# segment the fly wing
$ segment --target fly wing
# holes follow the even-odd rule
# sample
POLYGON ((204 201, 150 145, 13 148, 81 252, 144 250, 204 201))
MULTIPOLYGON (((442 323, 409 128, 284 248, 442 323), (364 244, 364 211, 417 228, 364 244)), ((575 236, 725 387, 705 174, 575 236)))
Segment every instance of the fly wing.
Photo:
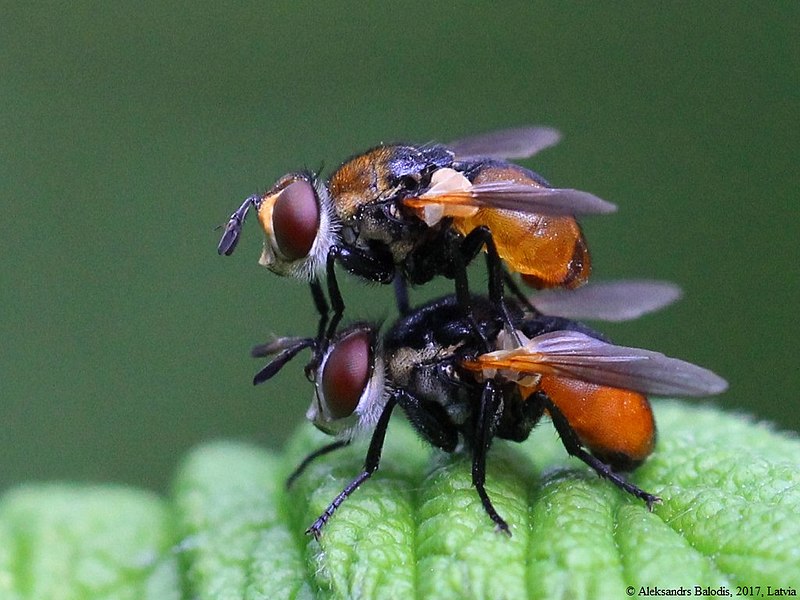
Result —
POLYGON ((454 152, 456 161, 465 161, 486 158, 506 160, 511 159, 528 158, 549 147, 556 145, 561 140, 561 134, 556 129, 545 127, 522 127, 489 132, 468 137, 457 140, 447 145, 454 152))
POLYGON ((573 189, 549 188, 515 183, 508 181, 493 181, 473 185, 469 193, 474 204, 478 206, 557 216, 568 216, 586 214, 608 214, 616 211, 617 206, 590 193, 573 189))
POLYGON ((578 332, 568 331, 557 331, 532 338, 521 347, 484 354, 472 363, 464 365, 473 370, 477 368, 492 376, 498 372, 510 379, 514 375, 552 375, 659 396, 701 396, 718 394, 727 389, 727 382, 712 372, 699 366, 652 351, 609 344, 578 332))
POLYGON ((404 205, 417 210, 429 209, 435 206, 445 216, 461 216, 465 210, 476 210, 481 208, 498 209, 541 215, 558 216, 571 216, 583 214, 606 214, 616 211, 616 206, 587 192, 571 189, 552 188, 518 183, 504 180, 490 181, 474 184, 458 171, 448 168, 441 168, 433 174, 430 187, 421 195, 403 199, 404 205))
POLYGON ((611 282, 590 283, 574 290, 564 290, 556 289, 539 292, 530 300, 532 305, 543 314, 564 317, 577 320, 600 320, 614 322, 627 321, 661 309, 680 299, 682 292, 679 286, 671 282, 651 280, 620 280, 611 282))

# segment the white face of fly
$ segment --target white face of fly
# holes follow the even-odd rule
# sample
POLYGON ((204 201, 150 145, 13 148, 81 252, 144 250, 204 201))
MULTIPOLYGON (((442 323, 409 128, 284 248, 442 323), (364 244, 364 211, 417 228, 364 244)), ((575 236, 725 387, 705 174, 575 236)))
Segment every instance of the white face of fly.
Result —
POLYGON ((262 199, 258 207, 258 217, 266 236, 262 254, 259 263, 279 275, 309 281, 316 279, 324 272, 328 254, 337 237, 339 229, 327 188, 323 182, 314 182, 308 174, 291 174, 282 178, 262 199))
POLYGON ((362 433, 374 430, 387 401, 384 363, 376 346, 376 330, 363 324, 346 331, 330 344, 315 374, 315 395, 305 416, 320 430, 343 439, 350 439, 362 433))

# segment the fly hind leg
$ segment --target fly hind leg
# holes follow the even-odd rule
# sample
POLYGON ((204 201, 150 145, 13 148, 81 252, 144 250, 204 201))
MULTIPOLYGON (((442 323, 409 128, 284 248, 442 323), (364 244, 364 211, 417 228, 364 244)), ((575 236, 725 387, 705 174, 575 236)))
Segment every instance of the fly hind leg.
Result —
MULTIPOLYGON (((659 497, 647 492, 627 481, 624 477, 613 471, 609 465, 587 452, 583 447, 576 433, 560 409, 544 393, 537 393, 536 397, 548 411, 565 448, 569 454, 578 458, 589 466, 600 476, 610 481, 624 491, 644 501, 647 505, 648 509, 652 510, 653 505, 662 501, 659 497)), ((533 396, 527 401, 536 401, 533 396)))

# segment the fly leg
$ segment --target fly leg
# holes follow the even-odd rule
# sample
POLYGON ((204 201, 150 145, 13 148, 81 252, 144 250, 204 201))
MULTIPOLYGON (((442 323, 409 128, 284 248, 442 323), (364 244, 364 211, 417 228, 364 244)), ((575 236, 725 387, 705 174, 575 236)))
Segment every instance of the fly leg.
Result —
POLYGON ((326 269, 328 293, 333 311, 333 316, 324 337, 325 342, 329 341, 335 332, 342 317, 345 307, 336 276, 335 271, 335 264, 337 260, 347 271, 360 277, 377 283, 388 284, 395 278, 395 266, 389 256, 378 255, 354 246, 341 244, 332 246, 327 256, 326 269))
POLYGON ((409 314, 410 310, 407 282, 402 273, 398 272, 394 279, 394 288, 397 305, 400 316, 405 316, 409 314))
MULTIPOLYGON (((320 316, 317 332, 317 339, 319 340, 323 339, 329 317, 329 307, 320 283, 318 279, 315 279, 310 282, 310 286, 315 307, 320 316)), ((335 286, 338 292, 338 285, 335 286)))
POLYGON ((464 256, 463 249, 463 244, 457 235, 454 233, 448 236, 448 243, 450 257, 453 263, 453 273, 456 291, 456 299, 462 310, 469 320, 473 330, 478 338, 481 342, 483 351, 488 352, 491 350, 489 342, 484 333, 481 329, 473 311, 466 266, 471 257, 464 256))
POLYGON ((340 505, 363 483, 378 469, 388 424, 392 412, 397 402, 393 395, 388 400, 375 427, 367 453, 363 470, 357 477, 348 484, 340 494, 336 496, 326 509, 306 531, 319 540, 322 529, 340 505))
POLYGON ((350 444, 350 440, 338 440, 336 441, 321 447, 307 455, 292 472, 287 478, 285 485, 287 489, 291 486, 298 477, 306 470, 308 466, 318 458, 328 454, 334 451, 345 447, 350 444))
POLYGON ((540 311, 533 306, 527 296, 522 291, 510 273, 503 268, 503 278, 505 286, 512 295, 519 301, 522 306, 534 315, 540 315, 540 311))
POLYGON ((505 327, 515 338, 520 345, 521 343, 504 298, 504 281, 506 274, 502 261, 499 255, 490 230, 485 226, 480 226, 471 231, 462 241, 460 250, 465 260, 470 260, 476 256, 480 249, 485 246, 486 250, 486 260, 489 283, 489 297, 499 310, 505 327))
POLYGON ((458 442, 458 430, 440 404, 430 401, 424 402, 405 390, 398 390, 394 393, 398 403, 405 413, 409 421, 420 436, 434 446, 452 454, 456 449, 458 442))
MULTIPOLYGON (((598 459, 584 450, 578 437, 574 430, 558 407, 543 393, 535 394, 548 412, 567 452, 571 455, 578 458, 589 466, 600 476, 607 479, 624 491, 644 501, 647 505, 648 509, 652 510, 653 505, 660 502, 660 498, 643 490, 626 480, 620 475, 614 472, 609 465, 598 459)), ((527 401, 534 401, 533 396, 527 401)))
POLYGON ((328 289, 328 293, 333 311, 333 315, 327 328, 320 340, 320 348, 322 352, 326 346, 335 332, 342 317, 345 306, 339 287, 335 271, 335 262, 337 258, 341 256, 341 249, 337 246, 333 246, 327 256, 326 269, 326 277, 328 289))
POLYGON ((503 408, 502 392, 493 380, 486 380, 481 397, 478 418, 475 424, 476 428, 475 444, 473 450, 472 473, 472 481, 481 500, 483 506, 488 515, 496 525, 497 529, 510 536, 511 534, 507 523, 496 511, 485 489, 486 460, 503 408))

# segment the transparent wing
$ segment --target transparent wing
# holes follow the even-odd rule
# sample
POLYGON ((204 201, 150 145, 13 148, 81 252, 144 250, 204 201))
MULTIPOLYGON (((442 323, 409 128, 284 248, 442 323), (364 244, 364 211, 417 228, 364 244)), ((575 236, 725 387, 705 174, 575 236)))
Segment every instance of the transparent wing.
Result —
POLYGON ((476 206, 552 215, 607 214, 616 211, 616 206, 590 193, 572 189, 547 188, 502 181, 474 184, 469 192, 472 201, 476 206))
POLYGON ((717 394, 727 389, 727 382, 712 372, 699 366, 652 351, 609 344, 578 332, 568 331, 558 331, 534 337, 521 347, 484 354, 475 361, 465 364, 467 368, 484 371, 487 376, 493 376, 499 371, 509 379, 514 379, 516 375, 553 375, 660 396, 701 396, 717 394))
POLYGON ((651 280, 620 280, 607 282, 590 283, 574 290, 553 289, 539 292, 530 299, 531 304, 543 314, 579 320, 599 320, 615 322, 631 320, 666 307, 681 298, 682 292, 679 286, 671 282, 651 280))
POLYGON ((556 129, 545 127, 522 127, 484 133, 457 140, 447 145, 454 153, 457 161, 473 160, 482 158, 509 159, 528 158, 547 148, 557 144, 561 138, 561 134, 556 129))
POLYGON ((458 215, 463 208, 489 208, 556 216, 570 216, 590 214, 607 214, 616 211, 616 206, 587 192, 571 189, 548 188, 505 181, 497 181, 474 184, 467 181, 456 188, 455 183, 449 181, 441 185, 435 185, 419 196, 402 200, 407 206, 417 209, 432 205, 440 205, 445 215, 451 214, 458 215))

